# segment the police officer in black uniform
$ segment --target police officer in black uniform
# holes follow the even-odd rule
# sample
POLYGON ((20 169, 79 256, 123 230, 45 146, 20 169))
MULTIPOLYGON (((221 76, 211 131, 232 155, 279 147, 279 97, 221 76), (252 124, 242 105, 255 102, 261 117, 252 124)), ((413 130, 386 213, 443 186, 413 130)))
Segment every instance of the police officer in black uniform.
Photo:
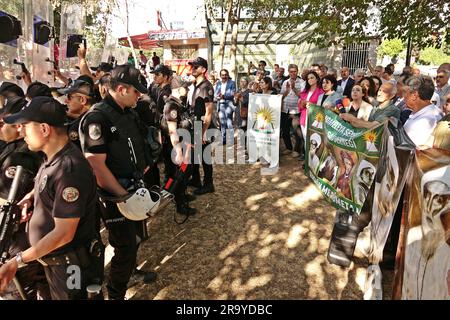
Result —
MULTIPOLYGON (((36 153, 29 150, 24 140, 20 135, 20 129, 18 125, 11 125, 3 123, 3 117, 19 112, 28 102, 23 98, 16 97, 9 99, 5 107, 0 114, 0 139, 7 142, 0 154, 0 205, 5 204, 14 178, 17 165, 23 166, 24 173, 21 180, 16 198, 20 200, 29 192, 33 189, 33 180, 42 161, 42 157, 36 153)), ((45 275, 43 267, 37 262, 33 262, 24 268, 19 270, 16 275, 20 285, 24 291, 27 299, 36 299, 38 291, 40 297, 44 299, 49 297, 48 286, 46 283, 45 275)), ((21 223, 17 232, 13 236, 9 250, 9 255, 14 256, 19 252, 27 249, 29 246, 25 229, 25 223, 21 223)), ((2 296, 4 300, 10 298, 19 299, 17 288, 11 287, 8 294, 2 296)))
POLYGON ((144 171, 148 169, 148 147, 144 139, 147 133, 136 113, 133 109, 141 95, 147 92, 146 88, 139 82, 140 71, 129 65, 116 66, 111 75, 108 94, 103 101, 93 106, 83 119, 80 125, 80 137, 84 153, 93 168, 97 178, 97 183, 104 208, 103 217, 109 233, 109 242, 115 249, 111 264, 109 281, 107 285, 109 299, 124 299, 128 282, 135 268, 139 241, 142 237, 142 229, 147 227, 141 222, 130 220, 121 214, 115 202, 111 201, 111 197, 126 197, 131 192, 141 187, 144 171))
MULTIPOLYGON (((192 67, 192 74, 196 80, 192 100, 191 112, 194 114, 196 121, 202 121, 202 151, 204 152, 205 149, 210 142, 205 140, 205 134, 210 125, 212 120, 214 95, 214 88, 210 82, 206 77, 206 73, 208 69, 208 65, 206 60, 200 57, 198 57, 189 63, 192 67)), ((192 178, 189 184, 198 188, 194 192, 194 194, 199 195, 210 193, 215 191, 213 181, 213 169, 212 164, 205 163, 205 157, 202 152, 202 160, 201 158, 204 174, 203 186, 201 183, 199 167, 199 159, 194 160, 192 178)), ((192 141, 195 143, 195 136, 192 141)), ((195 156, 195 152, 193 152, 194 158, 195 156)))
POLYGON ((81 150, 81 146, 79 136, 79 124, 82 118, 91 107, 93 102, 93 89, 90 83, 83 80, 78 79, 73 81, 69 87, 62 89, 58 89, 57 92, 62 95, 66 96, 65 102, 67 106, 67 115, 69 123, 68 130, 69 137, 72 142, 81 150))
POLYGON ((166 99, 170 96, 171 92, 171 79, 173 71, 165 65, 160 64, 154 69, 150 73, 154 74, 154 80, 153 85, 157 85, 157 89, 150 91, 150 96, 156 104, 157 109, 160 115, 162 115, 166 99))
MULTIPOLYGON (((187 180, 192 172, 192 166, 186 158, 190 156, 190 148, 187 148, 186 141, 182 141, 182 137, 178 136, 177 129, 182 128, 182 129, 191 130, 191 121, 186 121, 189 117, 188 112, 181 99, 188 92, 179 79, 172 79, 171 84, 172 93, 166 100, 163 111, 163 117, 161 121, 161 128, 163 144, 163 155, 167 179, 173 179, 171 180, 182 179, 178 181, 174 191, 175 199, 177 206, 177 212, 184 215, 194 215, 197 209, 189 207, 189 201, 193 200, 193 196, 186 194, 187 180), (187 167, 181 168, 182 163, 187 167)), ((157 69, 162 65, 158 65, 157 69)))
POLYGON ((57 101, 48 97, 37 97, 32 100, 28 106, 20 112, 4 118, 5 123, 14 124, 22 124, 22 130, 26 142, 31 151, 42 151, 45 155, 45 161, 41 166, 35 179, 34 190, 26 195, 18 204, 25 211, 34 204, 33 213, 28 225, 28 236, 31 247, 17 254, 0 268, 0 291, 4 290, 15 275, 17 268, 37 259, 44 267, 52 299, 85 299, 87 295, 87 287, 92 284, 99 286, 103 276, 96 273, 96 267, 104 261, 97 260, 101 255, 102 248, 96 234, 94 209, 96 202, 96 181, 91 168, 81 152, 69 140, 67 134, 65 108, 57 101))
POLYGON ((13 83, 5 81, 0 85, 0 107, 4 107, 6 103, 8 98, 21 97, 25 97, 24 91, 19 86, 14 83, 13 83))

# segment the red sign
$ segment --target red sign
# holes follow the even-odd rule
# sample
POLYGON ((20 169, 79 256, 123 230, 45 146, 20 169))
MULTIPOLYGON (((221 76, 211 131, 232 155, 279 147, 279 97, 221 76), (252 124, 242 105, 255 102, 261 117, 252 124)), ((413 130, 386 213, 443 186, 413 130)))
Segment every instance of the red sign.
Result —
POLYGON ((192 67, 187 63, 194 60, 192 59, 175 59, 173 60, 165 60, 165 64, 169 66, 174 71, 179 75, 188 75, 192 74, 192 67))

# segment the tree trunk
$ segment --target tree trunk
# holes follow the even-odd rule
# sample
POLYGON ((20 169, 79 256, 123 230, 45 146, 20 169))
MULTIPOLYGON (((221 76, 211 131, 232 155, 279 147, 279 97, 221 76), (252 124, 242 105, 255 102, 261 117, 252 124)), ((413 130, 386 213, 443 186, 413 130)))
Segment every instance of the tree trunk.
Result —
POLYGON ((232 22, 232 35, 231 39, 230 60, 230 71, 231 77, 237 81, 237 78, 238 72, 236 64, 237 60, 236 57, 237 47, 238 29, 240 17, 240 1, 238 0, 236 6, 235 14, 234 14, 232 22))
POLYGON ((136 68, 139 69, 139 62, 138 62, 135 50, 134 45, 132 42, 129 30, 129 15, 128 0, 125 0, 126 16, 126 25, 127 39, 130 45, 131 51, 132 49, 132 54, 134 59, 135 65, 136 68))
POLYGON ((229 23, 231 16, 233 4, 233 0, 227 0, 227 14, 226 14, 224 27, 222 31, 222 35, 221 37, 219 51, 220 65, 220 69, 223 69, 224 61, 225 50, 225 46, 226 38, 228 33, 228 29, 229 23))

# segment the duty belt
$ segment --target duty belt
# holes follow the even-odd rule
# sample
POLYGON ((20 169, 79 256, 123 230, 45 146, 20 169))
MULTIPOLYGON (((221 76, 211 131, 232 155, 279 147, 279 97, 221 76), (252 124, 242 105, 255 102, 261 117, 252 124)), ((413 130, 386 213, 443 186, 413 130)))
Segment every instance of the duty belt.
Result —
POLYGON ((85 247, 81 246, 64 253, 54 256, 45 256, 41 258, 36 260, 45 267, 49 266, 68 265, 76 265, 85 266, 89 265, 90 261, 88 250, 85 247))

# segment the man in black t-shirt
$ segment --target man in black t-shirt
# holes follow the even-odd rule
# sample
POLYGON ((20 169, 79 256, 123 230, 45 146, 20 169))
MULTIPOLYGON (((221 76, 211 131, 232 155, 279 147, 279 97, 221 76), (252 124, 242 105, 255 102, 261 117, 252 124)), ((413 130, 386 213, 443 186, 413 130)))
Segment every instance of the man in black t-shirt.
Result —
MULTIPOLYGON (((33 180, 37 172, 42 161, 42 157, 36 153, 29 150, 23 138, 20 133, 20 126, 3 123, 0 127, 0 139, 5 141, 6 145, 0 150, 0 205, 4 205, 7 201, 12 184, 16 171, 18 165, 23 166, 22 177, 19 183, 19 188, 15 198, 20 200, 33 189, 34 184, 33 180)), ((24 268, 18 270, 16 276, 20 285, 23 289, 27 299, 32 300, 37 299, 37 294, 45 300, 49 295, 43 267, 36 261, 29 264, 24 268)), ((19 225, 17 231, 11 236, 9 247, 9 255, 14 256, 19 252, 27 249, 29 246, 25 229, 25 222, 19 225)), ((23 98, 16 97, 8 99, 6 106, 2 110, 0 114, 0 121, 3 122, 3 118, 9 115, 19 112, 28 102, 23 98)), ((12 284, 0 298, 6 300, 13 299, 15 300, 20 299, 18 290, 12 284)))
POLYGON ((0 268, 0 292, 12 280, 18 268, 37 259, 44 267, 52 298, 60 300, 77 299, 86 299, 86 287, 91 284, 101 285, 103 275, 95 274, 97 264, 93 263, 93 256, 101 256, 101 247, 95 229, 95 222, 96 186, 93 172, 83 155, 69 140, 67 133, 65 108, 57 101, 48 97, 37 97, 32 100, 28 107, 17 113, 4 118, 5 123, 14 124, 21 124, 25 139, 31 151, 43 151, 46 157, 37 174, 33 191, 26 195, 18 204, 24 212, 34 204, 34 209, 28 227, 28 234, 31 247, 17 254, 0 268))
MULTIPOLYGON (((208 69, 208 65, 206 60, 200 57, 199 57, 188 63, 192 66, 192 74, 196 80, 192 99, 191 112, 195 117, 195 121, 202 121, 202 139, 202 151, 201 162, 203 167, 204 175, 203 186, 201 183, 199 167, 200 159, 195 159, 196 155, 195 150, 193 153, 194 157, 192 178, 189 184, 198 188, 193 193, 199 195, 215 192, 213 181, 213 167, 211 163, 205 162, 205 157, 204 150, 210 142, 206 141, 206 132, 210 126, 214 107, 213 103, 214 99, 214 89, 212 85, 205 75, 208 69)), ((195 136, 192 143, 196 142, 195 136)), ((212 155, 208 155, 212 161, 212 155)))
MULTIPOLYGON (((139 81, 139 70, 129 65, 121 65, 112 70, 108 93, 103 101, 93 106, 80 123, 80 138, 83 151, 87 159, 93 168, 97 179, 97 184, 102 202, 102 216, 109 234, 109 243, 115 248, 111 263, 111 267, 109 281, 107 285, 109 299, 121 300, 125 298, 128 283, 135 269, 139 243, 143 240, 146 230, 146 224, 144 219, 132 220, 118 209, 118 202, 123 202, 131 194, 145 187, 143 183, 144 174, 149 168, 150 159, 145 139, 148 133, 138 115, 133 109, 141 95, 147 92, 145 88, 139 81)), ((149 282, 156 278, 156 274, 148 272, 144 277, 144 281, 149 282)))

